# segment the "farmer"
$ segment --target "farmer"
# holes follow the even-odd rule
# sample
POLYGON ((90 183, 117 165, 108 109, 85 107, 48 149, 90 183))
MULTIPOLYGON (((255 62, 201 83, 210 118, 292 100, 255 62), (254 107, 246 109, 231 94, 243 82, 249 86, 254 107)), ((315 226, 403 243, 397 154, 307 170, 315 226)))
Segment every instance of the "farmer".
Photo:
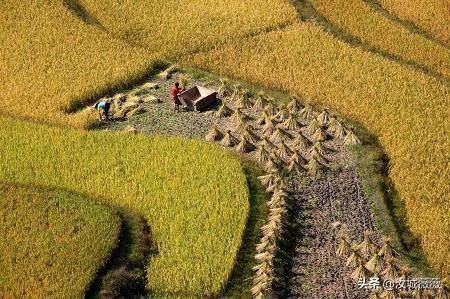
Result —
POLYGON ((99 111, 99 121, 106 120, 109 118, 109 113, 111 104, 107 101, 100 101, 95 104, 94 108, 99 111))
POLYGON ((171 87, 170 91, 170 95, 172 98, 174 105, 174 111, 175 111, 179 112, 181 103, 178 97, 179 94, 185 90, 178 85, 180 85, 179 82, 177 82, 171 87))

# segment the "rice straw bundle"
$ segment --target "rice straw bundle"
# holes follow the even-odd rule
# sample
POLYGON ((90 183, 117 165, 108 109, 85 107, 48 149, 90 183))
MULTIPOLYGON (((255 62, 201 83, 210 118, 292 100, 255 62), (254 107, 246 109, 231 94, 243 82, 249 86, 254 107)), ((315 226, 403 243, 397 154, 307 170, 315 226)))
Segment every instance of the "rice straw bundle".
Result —
POLYGON ((268 161, 270 157, 270 153, 267 151, 263 145, 258 145, 255 153, 257 161, 262 164, 266 164, 268 161))
POLYGON ((227 117, 231 116, 234 111, 227 105, 225 101, 223 101, 222 104, 216 113, 216 117, 223 118, 223 117, 227 117))
POLYGON ((277 113, 277 109, 276 108, 273 104, 274 103, 270 102, 265 106, 264 110, 269 116, 273 116, 277 113))
POLYGON ((306 133, 310 134, 311 135, 315 133, 320 127, 318 123, 317 119, 313 119, 309 124, 306 129, 306 133))
POLYGON ((232 95, 232 88, 228 79, 220 79, 221 84, 218 90, 218 95, 223 98, 226 97, 228 97, 232 95))
POLYGON ((219 129, 217 124, 214 124, 211 128, 210 130, 205 137, 206 140, 212 142, 223 138, 223 134, 219 129))
POLYGON ((307 149, 311 142, 308 138, 304 136, 302 132, 299 132, 301 133, 297 136, 296 137, 291 144, 291 148, 295 149, 293 150, 307 149))
POLYGON ((242 137, 240 142, 239 143, 236 148, 236 151, 240 153, 246 153, 251 151, 255 149, 255 147, 247 138, 243 137, 242 137))
POLYGON ((327 126, 330 118, 330 116, 327 109, 324 110, 324 111, 317 116, 317 118, 319 125, 323 127, 327 126))
POLYGON ((262 111, 268 103, 263 93, 258 93, 256 100, 253 106, 253 110, 256 111, 262 111))
POLYGON ((296 131, 301 128, 301 125, 296 118, 291 115, 287 120, 283 122, 283 128, 285 128, 287 130, 296 131))
POLYGON ((325 141, 326 139, 326 135, 325 131, 321 128, 319 127, 314 133, 312 136, 312 137, 316 142, 325 141))
POLYGON ((287 108, 291 114, 294 114, 299 112, 302 108, 300 103, 299 102, 298 98, 295 96, 294 95, 289 103, 288 102, 287 108))
POLYGON ((319 161, 314 157, 312 157, 308 162, 306 166, 306 168, 312 176, 319 176, 324 173, 325 168, 324 164, 319 161))
POLYGON ((269 139, 266 135, 258 144, 264 147, 267 151, 272 152, 277 148, 269 139))
POLYGON ((270 117, 267 113, 266 111, 262 111, 259 115, 256 122, 257 122, 258 125, 262 125, 268 123, 266 122, 271 121, 270 117))
POLYGON ((272 135, 270 139, 272 142, 276 142, 279 143, 282 141, 287 141, 293 137, 281 127, 277 127, 272 135))
POLYGON ((311 118, 313 110, 311 106, 308 103, 300 112, 300 116, 305 120, 307 120, 311 118))
POLYGON ((293 152, 286 144, 283 140, 282 140, 278 146, 278 148, 276 151, 277 156, 281 159, 285 161, 288 161, 290 156, 294 153, 293 152))
POLYGON ((361 144, 361 142, 358 138, 354 133, 353 130, 349 129, 348 131, 347 129, 347 133, 344 139, 344 144, 347 145, 354 145, 361 144))
POLYGON ((221 140, 220 145, 224 146, 225 147, 232 147, 236 145, 237 141, 237 139, 232 135, 230 130, 228 130, 225 134, 223 139, 221 140))
POLYGON ((275 125, 271 119, 268 119, 263 127, 262 131, 265 136, 270 136, 274 133, 275 129, 275 125))

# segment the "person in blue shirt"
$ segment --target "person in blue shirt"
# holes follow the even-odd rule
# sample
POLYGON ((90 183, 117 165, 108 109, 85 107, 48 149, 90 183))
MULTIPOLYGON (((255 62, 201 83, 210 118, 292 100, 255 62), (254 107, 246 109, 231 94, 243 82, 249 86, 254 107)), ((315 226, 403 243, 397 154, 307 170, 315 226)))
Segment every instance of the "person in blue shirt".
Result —
POLYGON ((99 111, 99 119, 100 121, 109 119, 109 113, 111 104, 109 102, 105 101, 100 101, 95 104, 94 108, 99 111))

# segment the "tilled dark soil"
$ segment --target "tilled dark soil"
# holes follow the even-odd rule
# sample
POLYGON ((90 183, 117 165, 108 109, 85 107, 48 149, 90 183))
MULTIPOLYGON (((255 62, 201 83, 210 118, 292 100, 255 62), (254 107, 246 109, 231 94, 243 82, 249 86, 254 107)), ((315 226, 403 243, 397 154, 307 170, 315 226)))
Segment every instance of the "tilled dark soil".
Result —
POLYGON ((363 290, 359 290, 356 283, 349 278, 350 273, 345 265, 345 261, 334 254, 337 247, 335 233, 330 225, 337 220, 347 226, 351 237, 360 240, 364 230, 374 230, 374 221, 367 201, 364 197, 361 187, 361 181, 355 168, 349 167, 338 172, 330 172, 320 179, 316 180, 302 180, 297 177, 288 178, 291 203, 287 218, 291 222, 286 226, 281 247, 285 250, 284 264, 279 270, 283 277, 274 288, 279 298, 368 298, 369 294, 363 290))
MULTIPOLYGON (((335 254, 337 244, 331 224, 337 220, 347 226, 351 239, 361 240, 365 229, 375 230, 373 217, 370 211, 370 203, 365 199, 361 186, 361 180, 352 161, 352 155, 346 147, 334 141, 328 141, 324 143, 331 150, 326 157, 336 165, 336 169, 328 172, 319 179, 313 179, 305 175, 290 176, 287 180, 290 197, 289 209, 285 218, 283 234, 280 243, 280 248, 276 263, 277 281, 273 288, 276 295, 280 298, 368 298, 369 294, 363 290, 358 290, 356 282, 352 281, 344 260, 335 254)), ((112 130, 122 130, 131 124, 140 132, 148 134, 160 134, 202 139, 217 119, 211 111, 199 113, 193 112, 174 112, 168 93, 170 86, 180 77, 176 73, 173 79, 167 80, 154 79, 160 88, 149 93, 161 99, 160 103, 143 103, 146 113, 123 120, 113 120, 102 124, 99 129, 112 130)), ((192 80, 189 85, 199 84, 217 88, 218 83, 204 82, 200 80, 192 80)))

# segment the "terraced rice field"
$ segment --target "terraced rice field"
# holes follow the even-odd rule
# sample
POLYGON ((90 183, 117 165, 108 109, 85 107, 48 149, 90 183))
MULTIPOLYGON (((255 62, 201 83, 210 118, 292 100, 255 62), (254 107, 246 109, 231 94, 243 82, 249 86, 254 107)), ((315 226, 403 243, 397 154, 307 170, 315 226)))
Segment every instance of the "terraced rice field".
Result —
POLYGON ((311 24, 301 23, 282 30, 272 32, 208 52, 188 57, 183 60, 198 67, 272 88, 276 87, 299 94, 313 102, 335 109, 347 117, 358 121, 376 135, 390 158, 389 174, 406 205, 408 220, 411 230, 422 238, 424 248, 432 264, 443 273, 447 273, 449 240, 445 236, 449 234, 448 177, 446 151, 449 142, 446 136, 449 129, 448 114, 448 102, 450 91, 447 85, 416 71, 354 48, 334 39, 328 34, 311 24))
POLYGON ((371 46, 399 59, 419 65, 445 77, 449 78, 450 74, 450 50, 446 47, 432 41, 420 34, 413 33, 406 28, 395 22, 386 18, 372 7, 363 1, 357 0, 346 1, 342 0, 325 1, 321 0, 312 0, 311 2, 316 10, 320 13, 330 22, 349 34, 361 40, 371 46))
MULTIPOLYGON (((408 226, 419 238, 430 262, 437 273, 443 276, 449 273, 450 219, 448 156, 448 120, 450 52, 448 46, 447 6, 434 0, 426 4, 410 1, 402 5, 385 0, 380 1, 384 8, 403 19, 410 21, 442 41, 438 42, 419 32, 414 32, 376 10, 373 1, 310 1, 319 13, 324 15, 329 23, 367 46, 358 48, 326 32, 328 28, 314 22, 299 21, 295 6, 287 0, 215 1, 114 1, 68 0, 61 2, 38 0, 23 2, 8 0, 0 2, 0 54, 2 58, 0 70, 0 180, 19 185, 7 185, 8 198, 33 197, 33 202, 18 201, 22 206, 6 203, 15 212, 10 216, 22 215, 25 209, 36 210, 31 221, 41 221, 49 196, 60 198, 66 207, 61 217, 92 217, 73 210, 70 192, 86 196, 90 202, 98 199, 122 209, 131 209, 144 215, 153 232, 159 253, 147 267, 148 287, 152 295, 207 296, 220 294, 232 271, 241 244, 249 207, 246 180, 240 163, 235 157, 216 146, 178 138, 82 131, 95 125, 95 112, 83 108, 104 96, 108 96, 150 78, 163 59, 204 69, 269 88, 298 94, 301 98, 332 109, 369 130, 378 140, 390 158, 389 175, 406 206, 408 226), (38 185, 45 189, 35 190, 21 185, 38 185), (62 188, 69 191, 41 191, 46 189, 62 188)), ((77 297, 82 294, 116 242, 114 231, 106 232, 102 226, 96 260, 84 263, 84 274, 72 278, 77 262, 71 262, 66 276, 62 275, 50 285, 48 277, 36 282, 38 274, 23 278, 44 295, 59 294, 67 289, 77 297), (72 288, 66 289, 67 279, 77 279, 72 288)), ((0 277, 0 294, 24 296, 30 292, 29 285, 22 284, 2 290, 0 277)), ((49 230, 40 230, 32 241, 48 240, 49 230)), ((22 243, 21 239, 6 244, 7 261, 11 261, 11 247, 22 243)), ((116 218, 92 202, 94 209, 108 219, 116 218)), ((49 267, 49 277, 55 279, 57 268, 39 264, 34 268, 49 267)), ((74 220, 62 225, 68 230, 79 222, 74 220)), ((92 230, 79 237, 91 242, 92 230)), ((76 243, 59 246, 74 251, 76 243)))
POLYGON ((106 263, 118 241, 121 221, 116 211, 104 205, 82 196, 56 189, 48 189, 40 187, 27 187, 1 183, 0 188, 0 260, 0 297, 5 298, 41 298, 82 297, 99 269, 106 263))
POLYGON ((401 19, 411 22, 423 30, 428 32, 436 38, 442 41, 448 45, 450 45, 450 28, 449 24, 450 14, 450 7, 448 2, 444 0, 432 0, 426 1, 410 0, 402 1, 402 2, 391 0, 380 0, 379 2, 383 7, 397 16, 401 19))
POLYGON ((210 294, 219 292, 231 272, 245 227, 249 205, 246 181, 240 162, 234 157, 215 146, 176 138, 136 136, 106 133, 92 133, 50 127, 0 116, 0 156, 0 180, 24 184, 37 184, 66 189, 85 194, 92 198, 99 198, 118 206, 134 210, 144 215, 150 226, 158 249, 158 255, 152 258, 148 271, 149 290, 155 293, 210 294), (217 160, 221 160, 221 168, 216 167, 217 160), (198 157, 202 157, 201 164, 198 157))

